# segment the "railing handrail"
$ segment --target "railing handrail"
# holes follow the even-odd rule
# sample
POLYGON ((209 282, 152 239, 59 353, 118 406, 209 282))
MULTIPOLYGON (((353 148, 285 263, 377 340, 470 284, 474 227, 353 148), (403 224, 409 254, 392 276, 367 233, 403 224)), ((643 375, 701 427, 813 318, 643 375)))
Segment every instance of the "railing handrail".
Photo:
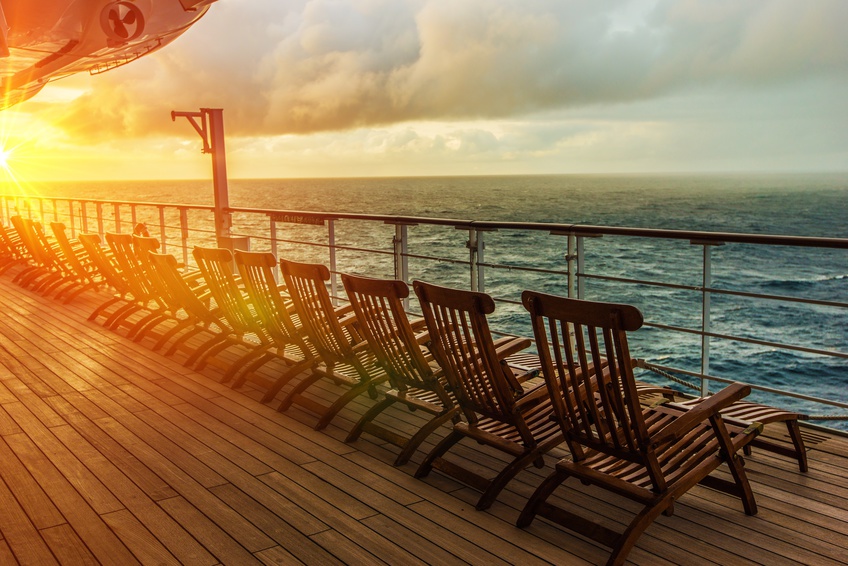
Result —
MULTIPOLYGON (((717 244, 732 243, 842 249, 848 249, 848 238, 837 238, 710 231, 701 231, 592 225, 588 224, 475 220, 435 217, 293 210, 240 207, 229 207, 226 212, 271 215, 282 214, 331 220, 348 219, 392 224, 452 226, 459 229, 496 230, 503 229, 537 231, 548 231, 553 235, 567 235, 600 236, 609 235, 684 240, 717 244)), ((166 203, 151 201, 130 201, 61 197, 26 197, 11 195, 0 195, 4 199, 27 198, 99 204, 183 208, 213 211, 213 205, 166 203)))

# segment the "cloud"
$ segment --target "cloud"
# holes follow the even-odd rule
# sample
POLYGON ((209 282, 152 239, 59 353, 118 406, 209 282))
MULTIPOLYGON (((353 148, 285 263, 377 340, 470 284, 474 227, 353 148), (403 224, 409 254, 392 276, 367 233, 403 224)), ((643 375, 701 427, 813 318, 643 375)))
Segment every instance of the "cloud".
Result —
POLYGON ((636 0, 618 3, 562 0, 302 0, 218 0, 203 19, 176 42, 154 55, 102 76, 87 78, 89 91, 53 111, 53 119, 94 142, 115 137, 173 134, 168 111, 212 106, 225 108, 228 134, 237 136, 299 134, 382 126, 404 122, 500 119, 558 110, 627 104, 685 93, 728 89, 752 92, 787 87, 822 77, 848 78, 848 35, 840 28, 848 19, 848 4, 845 0, 740 2, 736 0, 636 0))

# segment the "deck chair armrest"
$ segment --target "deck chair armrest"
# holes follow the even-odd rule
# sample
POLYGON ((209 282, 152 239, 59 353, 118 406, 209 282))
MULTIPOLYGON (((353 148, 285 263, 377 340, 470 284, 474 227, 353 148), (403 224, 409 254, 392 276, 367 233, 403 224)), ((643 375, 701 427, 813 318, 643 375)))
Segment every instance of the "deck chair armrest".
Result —
POLYGON ((345 318, 355 318, 355 316, 351 317, 350 314, 353 313, 353 308, 352 304, 348 304, 335 308, 334 311, 335 315, 340 319, 345 318))
POLYGON ((535 404, 543 400, 550 395, 546 382, 542 382, 526 391, 516 402, 513 409, 520 412, 527 404, 535 404))
POLYGON ((495 351, 498 359, 502 360, 529 347, 531 343, 530 339, 526 338, 510 337, 505 337, 494 341, 495 351))
MULTIPOLYGON (((680 438, 695 426, 705 421, 730 405, 750 394, 750 386, 737 382, 729 385, 717 393, 707 398, 702 402, 687 410, 680 416, 653 436, 651 440, 654 445, 659 445, 680 438)), ((670 407, 676 407, 672 403, 670 407)))

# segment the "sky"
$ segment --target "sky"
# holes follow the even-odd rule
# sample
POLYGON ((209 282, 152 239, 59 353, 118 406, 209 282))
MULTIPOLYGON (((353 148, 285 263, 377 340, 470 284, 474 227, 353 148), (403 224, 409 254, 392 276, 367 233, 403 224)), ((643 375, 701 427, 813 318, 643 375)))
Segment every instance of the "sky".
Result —
POLYGON ((51 83, 32 99, 0 113, 1 157, 17 178, 38 180, 203 179, 211 177, 210 158, 200 153, 200 139, 186 120, 171 122, 170 111, 224 108, 228 173, 234 178, 702 172, 803 172, 848 170, 848 9, 847 0, 217 0, 206 15, 174 43, 128 65, 100 75, 80 74, 51 83))

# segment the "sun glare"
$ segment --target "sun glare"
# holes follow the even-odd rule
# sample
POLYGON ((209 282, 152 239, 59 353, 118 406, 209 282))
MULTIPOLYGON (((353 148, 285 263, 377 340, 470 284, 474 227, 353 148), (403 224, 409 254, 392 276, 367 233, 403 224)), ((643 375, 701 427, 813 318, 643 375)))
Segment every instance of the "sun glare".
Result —
POLYGON ((6 150, 0 147, 0 167, 9 171, 10 167, 10 159, 12 154, 12 150, 6 150))

